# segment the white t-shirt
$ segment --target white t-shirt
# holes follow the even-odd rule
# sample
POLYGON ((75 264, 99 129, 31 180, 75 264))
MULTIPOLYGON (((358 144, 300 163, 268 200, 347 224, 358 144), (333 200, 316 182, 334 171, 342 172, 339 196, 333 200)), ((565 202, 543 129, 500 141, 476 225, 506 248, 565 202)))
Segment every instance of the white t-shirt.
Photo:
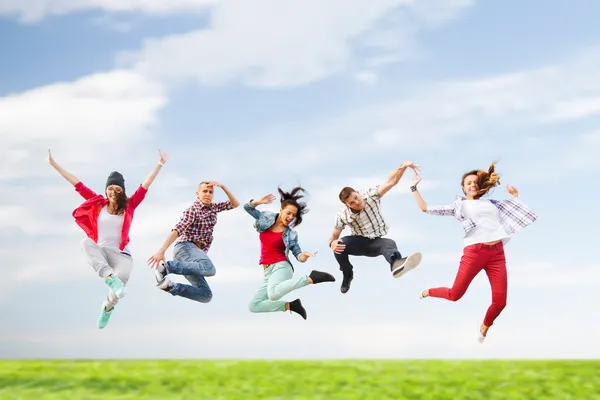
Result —
MULTIPOLYGON (((120 251, 119 247, 121 242, 121 235, 124 218, 124 215, 113 215, 107 212, 107 206, 102 208, 97 220, 98 230, 98 245, 102 247, 111 248, 120 251)), ((130 254, 130 250, 126 247, 123 252, 130 254)))
POLYGON ((509 236, 500 222, 499 212, 496 206, 488 200, 464 200, 462 203, 462 212, 465 217, 473 220, 476 226, 464 239, 465 246, 480 243, 490 242, 507 239, 509 236))

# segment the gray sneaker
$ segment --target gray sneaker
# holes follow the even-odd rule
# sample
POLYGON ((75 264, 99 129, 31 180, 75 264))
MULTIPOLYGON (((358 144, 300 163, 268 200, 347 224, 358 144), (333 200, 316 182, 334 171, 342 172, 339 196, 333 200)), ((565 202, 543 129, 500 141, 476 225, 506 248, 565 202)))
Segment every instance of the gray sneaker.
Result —
POLYGON ((422 255, 420 252, 416 252, 410 255, 410 256, 394 260, 391 267, 391 271, 394 278, 399 278, 405 274, 419 265, 422 259, 422 255))
POLYGON ((159 264, 158 268, 154 269, 154 272, 156 280, 158 284, 162 283, 165 278, 168 274, 166 267, 166 264, 161 261, 159 264))

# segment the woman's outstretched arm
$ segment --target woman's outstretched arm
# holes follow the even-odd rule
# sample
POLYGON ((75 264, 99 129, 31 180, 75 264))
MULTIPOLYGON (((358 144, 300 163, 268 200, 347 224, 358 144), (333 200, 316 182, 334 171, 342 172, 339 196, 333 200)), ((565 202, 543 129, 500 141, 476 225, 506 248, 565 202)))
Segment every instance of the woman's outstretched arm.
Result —
POLYGON ((61 176, 74 186, 81 181, 78 178, 66 170, 56 163, 52 156, 50 149, 48 151, 48 163, 58 171, 61 176))

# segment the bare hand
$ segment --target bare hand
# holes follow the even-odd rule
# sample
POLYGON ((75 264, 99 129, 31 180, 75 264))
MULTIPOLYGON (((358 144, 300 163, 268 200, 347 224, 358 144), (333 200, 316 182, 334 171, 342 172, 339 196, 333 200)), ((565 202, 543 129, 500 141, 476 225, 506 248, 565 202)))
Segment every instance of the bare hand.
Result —
POLYGON ((518 197, 518 190, 514 187, 510 185, 507 184, 506 187, 507 191, 512 195, 515 197, 518 197))
POLYGON ((344 242, 340 239, 336 239, 338 240, 334 240, 331 244, 330 247, 334 253, 339 254, 340 254, 345 250, 346 246, 344 242))
POLYGON ((224 188, 224 185, 221 183, 217 181, 209 181, 207 185, 208 186, 224 188))
POLYGON ((416 172, 412 180, 412 184, 413 186, 417 186, 418 184, 422 179, 422 177, 418 174, 416 172))
POLYGON ((417 165, 412 162, 413 161, 406 160, 400 165, 399 169, 401 169, 412 168, 415 172, 416 174, 419 170, 420 172, 420 166, 417 165))
POLYGON ((299 255, 299 259, 301 262, 305 262, 309 259, 307 258, 313 257, 317 255, 318 251, 313 253, 309 252, 304 252, 299 255))
POLYGON ((260 204, 269 204, 273 202, 276 198, 273 194, 268 194, 259 199, 258 202, 260 204))
POLYGON ((159 163, 163 164, 166 163, 169 157, 169 155, 167 151, 161 151, 159 148, 159 163))
POLYGON ((56 164, 54 159, 53 159, 50 149, 48 149, 48 152, 47 161, 50 165, 54 166, 56 164))
POLYGON ((147 262, 150 267, 155 269, 158 268, 160 262, 161 260, 164 264, 166 262, 165 253, 164 251, 159 251, 149 258, 147 262))

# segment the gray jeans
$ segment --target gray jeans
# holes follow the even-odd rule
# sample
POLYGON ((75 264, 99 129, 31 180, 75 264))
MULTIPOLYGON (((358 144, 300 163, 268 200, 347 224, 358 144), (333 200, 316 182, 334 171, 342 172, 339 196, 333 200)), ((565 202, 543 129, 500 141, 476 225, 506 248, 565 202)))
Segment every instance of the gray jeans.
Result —
MULTIPOLYGON (((81 241, 81 246, 87 257, 89 263, 97 274, 102 278, 112 274, 116 275, 126 286, 133 269, 133 261, 131 256, 121 252, 117 249, 107 248, 101 247, 90 238, 86 238, 81 241)), ((116 305, 119 300, 113 292, 109 290, 107 300, 112 306, 116 305)))

